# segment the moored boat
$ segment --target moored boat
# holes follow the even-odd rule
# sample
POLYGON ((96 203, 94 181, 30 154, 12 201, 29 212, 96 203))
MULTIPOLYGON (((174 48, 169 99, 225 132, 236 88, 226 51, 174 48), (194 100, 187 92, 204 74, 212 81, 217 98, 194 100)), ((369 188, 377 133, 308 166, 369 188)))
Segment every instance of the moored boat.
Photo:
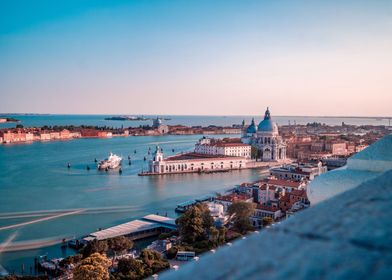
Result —
POLYGON ((99 162, 97 167, 98 167, 99 170, 103 170, 114 169, 120 166, 122 159, 121 157, 114 154, 110 153, 109 157, 106 159, 99 162))

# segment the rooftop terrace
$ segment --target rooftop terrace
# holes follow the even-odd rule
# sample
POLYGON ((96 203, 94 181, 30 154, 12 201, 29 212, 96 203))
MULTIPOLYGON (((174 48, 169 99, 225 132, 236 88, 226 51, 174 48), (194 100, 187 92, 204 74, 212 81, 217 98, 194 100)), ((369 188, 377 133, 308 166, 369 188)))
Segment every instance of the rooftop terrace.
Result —
POLYGON ((186 153, 177 155, 171 156, 165 159, 166 161, 187 160, 204 160, 211 159, 215 160, 220 159, 228 159, 232 158, 235 159, 239 157, 228 156, 222 155, 214 155, 202 154, 191 152, 190 153, 186 153))

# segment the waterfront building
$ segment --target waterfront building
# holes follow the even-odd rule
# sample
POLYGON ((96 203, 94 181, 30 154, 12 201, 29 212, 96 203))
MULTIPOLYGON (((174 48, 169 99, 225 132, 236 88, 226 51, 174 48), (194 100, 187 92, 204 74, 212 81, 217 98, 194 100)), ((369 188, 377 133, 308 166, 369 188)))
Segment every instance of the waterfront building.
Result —
POLYGON ((169 127, 165 124, 163 124, 162 119, 158 117, 157 118, 153 120, 153 126, 152 124, 153 129, 157 130, 159 134, 165 134, 169 132, 169 127))
POLYGON ((136 240, 159 235, 159 234, 178 229, 175 223, 175 219, 158 215, 151 214, 139 219, 128 222, 105 229, 94 232, 83 238, 84 241, 101 240, 105 240, 116 237, 121 236, 125 236, 133 240, 136 240))
POLYGON ((321 162, 313 163, 296 163, 273 168, 270 169, 270 175, 279 179, 299 181, 304 180, 313 180, 317 176, 326 172, 327 172, 327 166, 324 166, 321 162))
POLYGON ((69 130, 65 129, 64 128, 61 132, 60 130, 60 138, 63 139, 67 139, 71 138, 71 134, 69 130))
POLYGON ((267 108, 263 120, 256 126, 254 119, 252 119, 251 125, 247 127, 243 124, 243 130, 241 139, 244 144, 249 144, 257 149, 257 153, 256 158, 262 161, 282 161, 286 159, 286 144, 283 140, 279 133, 277 124, 272 121, 269 109, 267 108))
POLYGON ((201 154, 193 152, 180 154, 165 158, 161 149, 157 146, 153 154, 153 159, 149 161, 149 171, 146 173, 141 173, 141 175, 166 174, 181 173, 204 172, 211 172, 241 169, 246 168, 246 164, 248 160, 246 157, 236 157, 221 155, 215 155, 201 154))
POLYGON ((58 132, 52 131, 54 132, 50 132, 50 139, 52 140, 56 140, 60 139, 60 132, 58 132))
POLYGON ((25 134, 26 140, 27 141, 34 141, 34 134, 30 132, 28 132, 25 134))
POLYGON ((224 142, 224 141, 211 138, 204 137, 198 141, 198 142, 195 146, 195 153, 210 155, 217 155, 232 156, 250 158, 251 156, 251 146, 240 142, 224 142))
POLYGON ((47 141, 51 140, 51 138, 50 133, 46 132, 47 131, 42 131, 41 133, 40 131, 39 137, 41 141, 47 141))
POLYGON ((2 138, 2 142, 5 143, 10 143, 12 142, 13 134, 9 131, 2 131, 1 133, 0 131, 0 135, 2 138))

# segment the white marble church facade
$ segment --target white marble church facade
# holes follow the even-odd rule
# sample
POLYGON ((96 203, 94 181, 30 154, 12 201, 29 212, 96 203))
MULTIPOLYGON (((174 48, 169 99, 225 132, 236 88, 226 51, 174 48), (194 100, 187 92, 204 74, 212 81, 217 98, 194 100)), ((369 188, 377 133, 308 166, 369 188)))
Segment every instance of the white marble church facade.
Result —
POLYGON ((264 118, 256 127, 254 118, 249 126, 243 125, 241 140, 243 143, 251 145, 257 149, 257 160, 266 161, 282 161, 286 159, 286 144, 283 140, 278 131, 278 126, 272 121, 269 109, 267 108, 264 118))

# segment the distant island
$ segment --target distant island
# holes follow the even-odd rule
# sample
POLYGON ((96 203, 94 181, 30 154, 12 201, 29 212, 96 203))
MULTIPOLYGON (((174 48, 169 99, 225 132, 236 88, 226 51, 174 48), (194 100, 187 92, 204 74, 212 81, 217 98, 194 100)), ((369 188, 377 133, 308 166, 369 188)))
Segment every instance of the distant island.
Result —
POLYGON ((13 122, 20 122, 20 120, 14 118, 6 117, 0 117, 0 123, 13 122))
POLYGON ((108 120, 125 121, 144 121, 151 120, 151 118, 147 118, 142 116, 115 116, 111 117, 108 117, 103 120, 108 120))
MULTIPOLYGON (((152 118, 148 117, 149 118, 142 116, 112 116, 114 117, 110 117, 104 118, 104 120, 108 120, 125 121, 145 121, 152 120, 152 118)), ((164 120, 170 120, 170 118, 164 118, 164 120)))

